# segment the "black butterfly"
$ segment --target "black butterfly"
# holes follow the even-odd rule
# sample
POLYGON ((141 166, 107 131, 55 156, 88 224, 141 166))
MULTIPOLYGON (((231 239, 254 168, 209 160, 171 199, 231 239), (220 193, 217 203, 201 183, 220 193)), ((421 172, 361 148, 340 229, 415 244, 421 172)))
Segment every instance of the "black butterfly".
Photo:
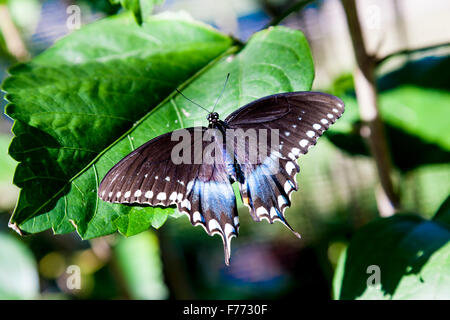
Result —
MULTIPOLYGON (((225 255, 225 263, 229 265, 231 237, 238 235, 239 221, 232 183, 238 181, 242 202, 247 206, 254 221, 265 219, 271 223, 278 220, 287 226, 297 237, 301 236, 293 230, 285 219, 284 212, 291 204, 290 197, 297 188, 296 176, 300 169, 295 160, 302 154, 306 154, 308 150, 331 124, 342 115, 344 108, 343 102, 334 96, 317 92, 287 92, 264 97, 246 105, 231 114, 222 122, 217 112, 208 113, 209 126, 184 129, 191 135, 191 145, 200 144, 203 149, 213 143, 219 160, 212 163, 204 163, 200 162, 175 164, 171 157, 173 149, 180 141, 172 141, 172 136, 179 130, 161 135, 149 141, 129 154, 112 168, 103 179, 99 188, 99 195, 102 200, 115 203, 129 203, 146 204, 152 206, 165 206, 176 205, 180 212, 186 213, 194 226, 201 225, 209 235, 219 234, 223 240, 225 255), (279 135, 277 149, 265 155, 258 155, 257 161, 249 161, 250 157, 259 151, 260 145, 255 146, 247 141, 233 141, 236 150, 245 150, 240 158, 226 150, 226 129, 266 129, 271 130, 278 129, 279 135), (204 135, 211 129, 223 134, 224 140, 218 140, 214 133, 212 139, 204 139, 204 135)), ((192 148, 189 152, 193 159, 199 154, 192 148)))

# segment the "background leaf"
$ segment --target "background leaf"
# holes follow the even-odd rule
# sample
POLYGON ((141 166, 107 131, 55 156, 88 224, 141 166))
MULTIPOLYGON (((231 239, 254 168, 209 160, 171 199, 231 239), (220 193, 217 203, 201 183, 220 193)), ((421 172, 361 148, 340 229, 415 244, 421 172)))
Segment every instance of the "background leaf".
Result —
POLYGON ((7 156, 7 152, 9 144, 11 139, 10 135, 0 134, 0 166, 2 169, 0 172, 0 184, 9 184, 12 182, 14 170, 17 164, 11 157, 7 156))
POLYGON ((8 154, 8 147, 11 139, 11 135, 0 134, 0 195, 1 193, 0 202, 0 214, 5 212, 9 212, 13 210, 18 194, 18 188, 12 184, 15 169, 18 163, 12 159, 8 154))
POLYGON ((92 238, 108 234, 118 230, 128 236, 144 231, 150 226, 159 227, 174 209, 146 208, 105 203, 97 197, 98 184, 110 168, 132 150, 154 137, 172 130, 206 123, 204 112, 175 93, 174 89, 184 82, 186 95, 206 107, 211 106, 221 91, 227 72, 231 73, 229 84, 217 110, 223 117, 243 105, 260 97, 280 92, 310 90, 314 75, 313 62, 307 41, 301 32, 281 27, 273 28, 255 34, 243 50, 235 55, 232 48, 219 60, 213 60, 231 46, 230 39, 200 24, 180 19, 155 16, 141 28, 135 27, 125 18, 108 19, 74 34, 70 41, 63 41, 28 64, 17 67, 11 71, 12 77, 5 81, 4 88, 11 103, 6 112, 16 120, 13 129, 16 136, 10 147, 10 154, 20 163, 15 175, 15 183, 22 188, 18 204, 11 221, 13 227, 32 233, 52 228, 55 233, 71 232, 74 227, 83 238, 92 238), (99 25, 108 30, 103 42, 99 25), (194 77, 193 73, 210 62, 208 66, 194 77))
POLYGON ((39 281, 35 262, 31 252, 24 243, 14 238, 13 236, 2 233, 0 233, 0 299, 31 299, 36 298, 39 293, 39 281))
MULTIPOLYGON (((450 69, 450 57, 430 57, 415 61, 408 62, 400 68, 385 75, 378 79, 380 110, 384 122, 394 164, 402 171, 406 172, 425 164, 444 163, 450 162, 450 134, 447 123, 447 111, 450 98, 450 87, 445 79, 445 75, 450 69)), ((332 92, 340 96, 346 103, 346 112, 338 123, 330 129, 327 135, 333 143, 342 149, 353 154, 361 154, 368 155, 367 147, 359 134, 359 124, 360 120, 353 90, 353 82, 350 77, 342 77, 336 81, 332 92)))
POLYGON ((378 219, 359 230, 354 236, 347 250, 341 255, 334 278, 334 297, 339 299, 450 299, 450 276, 448 272, 450 268, 450 230, 447 226, 436 221, 428 221, 414 215, 401 214, 388 218, 378 219), (376 286, 368 286, 367 281, 371 273, 367 273, 367 268, 372 265, 379 266, 381 273, 381 283, 376 286))

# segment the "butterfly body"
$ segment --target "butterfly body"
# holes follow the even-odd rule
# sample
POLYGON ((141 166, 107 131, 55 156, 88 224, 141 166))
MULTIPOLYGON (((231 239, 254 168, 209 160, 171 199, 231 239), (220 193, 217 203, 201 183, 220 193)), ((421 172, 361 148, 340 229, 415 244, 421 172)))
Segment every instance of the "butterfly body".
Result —
POLYGON ((267 220, 271 223, 280 221, 299 237, 286 221, 284 212, 291 204, 292 193, 298 189, 296 178, 299 168, 296 162, 297 158, 315 144, 317 139, 344 112, 344 106, 341 100, 328 94, 313 92, 288 92, 265 97, 250 103, 230 114, 224 121, 220 120, 218 113, 212 112, 207 115, 208 126, 183 129, 164 134, 151 140, 132 152, 112 168, 103 179, 99 188, 99 195, 102 200, 117 203, 134 203, 155 206, 165 206, 176 205, 178 210, 188 215, 192 225, 201 225, 209 235, 219 234, 223 240, 226 264, 230 263, 230 239, 238 234, 239 224, 235 195, 231 184, 237 181, 243 203, 249 208, 252 218, 256 221, 267 220), (187 138, 189 148, 180 153, 185 161, 174 161, 174 150, 178 150, 180 141, 173 137, 183 135, 187 138), (256 140, 250 133, 256 133, 256 140), (212 160, 204 155, 209 154, 212 160))

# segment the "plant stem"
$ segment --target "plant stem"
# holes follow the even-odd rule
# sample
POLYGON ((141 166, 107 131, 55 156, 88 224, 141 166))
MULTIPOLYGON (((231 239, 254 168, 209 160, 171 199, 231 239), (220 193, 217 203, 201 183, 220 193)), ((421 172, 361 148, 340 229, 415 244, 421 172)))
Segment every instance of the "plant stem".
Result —
POLYGON ((277 25, 291 14, 299 11, 304 7, 310 3, 316 1, 314 0, 301 0, 290 7, 285 11, 281 14, 273 18, 264 28, 265 29, 271 26, 275 26, 277 25))
POLYGON ((159 241, 162 264, 165 281, 174 299, 180 299, 184 300, 189 299, 196 299, 194 291, 190 284, 188 275, 189 273, 186 267, 185 262, 179 255, 177 249, 167 237, 166 231, 162 229, 155 231, 159 241))
POLYGON ((19 61, 24 61, 29 58, 29 54, 23 41, 17 28, 13 22, 8 8, 6 4, 0 4, 0 30, 2 33, 8 50, 11 55, 15 57, 19 61))
POLYGON ((408 55, 425 51, 433 50, 443 48, 450 48, 450 43, 441 43, 443 44, 438 44, 431 46, 424 47, 412 49, 406 49, 394 52, 391 53, 381 58, 377 58, 376 62, 376 66, 381 64, 392 57, 399 55, 408 55))
POLYGON ((342 0, 353 45, 357 65, 354 74, 355 89, 361 118, 364 124, 361 129, 361 134, 367 141, 372 155, 376 164, 381 187, 376 192, 378 208, 381 216, 391 216, 398 208, 398 198, 393 186, 392 180, 390 175, 391 171, 391 161, 385 136, 383 124, 380 118, 377 102, 377 91, 374 72, 376 64, 376 59, 367 53, 358 16, 355 0, 342 0))

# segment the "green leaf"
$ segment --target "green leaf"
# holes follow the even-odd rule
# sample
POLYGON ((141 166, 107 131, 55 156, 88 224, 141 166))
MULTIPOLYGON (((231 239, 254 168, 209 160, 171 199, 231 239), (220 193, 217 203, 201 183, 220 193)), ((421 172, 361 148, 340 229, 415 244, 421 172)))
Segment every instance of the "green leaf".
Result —
MULTIPOLYGON (((217 110, 223 117, 243 105, 260 97, 280 92, 310 90, 314 74, 312 59, 308 43, 302 33, 282 27, 271 28, 255 34, 241 52, 233 55, 233 47, 219 60, 213 58, 230 47, 230 39, 194 22, 168 21, 154 16, 142 29, 128 25, 119 28, 134 30, 140 34, 144 28, 152 38, 157 36, 162 43, 157 54, 145 62, 134 59, 123 61, 120 54, 108 65, 92 62, 87 65, 70 62, 79 60, 73 51, 81 47, 73 45, 74 41, 59 44, 58 49, 46 53, 31 64, 14 69, 13 76, 5 85, 11 104, 8 108, 9 115, 16 119, 14 130, 16 136, 10 148, 11 155, 21 162, 16 172, 15 181, 22 189, 16 210, 11 220, 12 226, 31 233, 51 228, 57 233, 71 232, 75 225, 82 238, 92 238, 119 231, 127 235, 133 235, 151 226, 158 227, 167 219, 162 213, 170 214, 174 209, 145 208, 105 203, 96 194, 99 182, 111 167, 136 147, 159 135, 177 129, 206 123, 206 114, 173 91, 183 80, 184 94, 206 107, 212 105, 220 92, 227 73, 231 73, 228 86, 217 110), (38 63, 49 59, 54 69, 51 85, 45 75, 53 68, 48 65, 34 69, 38 63), (91 76, 81 83, 72 77, 67 78, 56 76, 69 74, 67 70, 79 76, 86 72, 91 76), (194 77, 191 72, 207 61, 212 62, 194 77), (58 60, 67 56, 72 59, 57 67, 58 60), (155 74, 165 82, 151 82, 155 74), (174 37, 180 43, 176 44, 170 42, 174 37), (85 117, 86 112, 93 113, 92 117, 85 117), (105 88, 106 77, 109 84, 105 88), (63 110, 67 116, 59 114, 63 110)), ((82 56, 98 52, 99 34, 96 28, 95 42, 85 39, 84 43, 90 43, 91 47, 80 52, 82 56)), ((115 29, 113 35, 127 33, 115 29)), ((146 54, 152 51, 146 48, 146 54)))
POLYGON ((138 24, 142 24, 143 20, 151 15, 154 5, 161 4, 165 1, 163 0, 109 0, 113 4, 118 4, 120 3, 122 7, 131 12, 132 12, 138 24))
MULTIPOLYGON (((450 133, 447 123, 447 113, 450 87, 445 79, 445 75, 450 69, 450 57, 443 57, 439 58, 428 58, 408 63, 398 69, 378 79, 380 112, 386 128, 386 135, 388 139, 394 164, 401 170, 406 172, 424 164, 445 163, 450 161, 450 133)), ((332 91, 340 96, 346 104, 346 112, 341 119, 328 133, 329 139, 339 147, 353 154, 361 154, 368 155, 368 151, 359 134, 359 119, 357 104, 351 85, 346 76, 337 80, 332 91)))
POLYGON ((168 292, 163 280, 162 267, 160 256, 158 239, 154 233, 147 231, 130 238, 121 238, 118 244, 115 246, 114 251, 126 285, 132 299, 163 299, 167 298, 168 292))
POLYGON ((113 221, 114 225, 116 226, 120 233, 127 236, 131 236, 137 234, 146 230, 151 226, 157 229, 163 225, 168 218, 167 209, 157 207, 150 209, 143 207, 135 207, 131 214, 119 216, 117 219, 113 221))
MULTIPOLYGON (((96 160, 102 154, 139 120, 153 109, 177 87, 230 48, 231 39, 204 25, 182 16, 162 15, 154 17, 141 27, 137 27, 130 16, 120 16, 106 19, 75 32, 62 40, 29 63, 17 66, 10 70, 11 76, 5 80, 3 88, 7 93, 6 98, 11 102, 6 109, 6 113, 15 120, 13 128, 14 138, 10 147, 10 155, 19 162, 14 178, 14 183, 21 188, 18 204, 11 220, 12 226, 23 225, 25 231, 35 232, 51 228, 58 234, 73 231, 75 226, 83 237, 112 233, 117 229, 110 221, 132 210, 123 206, 112 206, 99 201, 96 196, 96 188, 100 177, 96 160)), ((117 159, 110 154, 103 156, 105 163, 101 170, 111 167, 117 159)), ((132 141, 127 139, 127 152, 132 141)), ((151 131, 145 133, 143 137, 152 135, 151 131)))
POLYGON ((39 282, 36 265, 32 254, 26 246, 20 241, 9 235, 0 232, 0 299, 31 299, 36 298, 39 293, 39 282))
POLYGON ((380 219, 368 224, 356 233, 347 249, 340 258, 333 283, 335 298, 347 300, 348 299, 450 299, 450 273, 450 230, 445 225, 431 221, 427 221, 415 215, 400 214, 389 218, 380 219), (380 284, 375 284, 369 279, 374 273, 370 266, 379 267, 380 284))

